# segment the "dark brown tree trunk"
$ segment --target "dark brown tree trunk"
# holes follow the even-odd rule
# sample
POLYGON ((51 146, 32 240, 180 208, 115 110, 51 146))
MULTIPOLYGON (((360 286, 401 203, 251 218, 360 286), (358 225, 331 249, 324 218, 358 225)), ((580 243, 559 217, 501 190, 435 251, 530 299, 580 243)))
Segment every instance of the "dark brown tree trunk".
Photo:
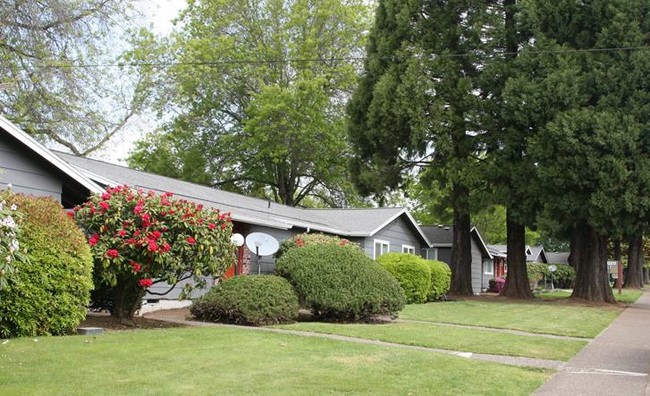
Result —
MULTIPOLYGON (((576 227, 574 231, 578 233, 580 237, 575 240, 572 237, 572 245, 574 240, 577 244, 579 261, 575 262, 577 268, 575 285, 571 297, 583 299, 594 302, 616 303, 609 283, 607 263, 607 238, 601 235, 588 225, 576 227)), ((572 246, 572 254, 575 248, 572 246)))
POLYGON ((507 250, 508 270, 505 288, 503 292, 503 296, 514 298, 528 299, 533 297, 528 278, 525 248, 525 225, 515 221, 511 215, 510 209, 508 210, 507 217, 507 250))
POLYGON ((650 283, 650 269, 648 268, 643 268, 644 278, 644 284, 646 284, 650 283))
POLYGON ((578 227, 573 227, 571 231, 570 249, 569 264, 574 269, 577 274, 578 270, 578 265, 581 260, 580 254, 582 249, 581 248, 582 237, 578 227))
POLYGON ((138 280, 131 276, 126 276, 125 278, 119 279, 117 285, 111 289, 111 298, 113 302, 113 308, 111 311, 111 315, 120 319, 123 324, 130 325, 134 325, 133 318, 135 313, 141 306, 142 300, 146 292, 138 283, 138 280))
POLYGON ((644 284, 643 271, 644 262, 643 241, 643 236, 642 233, 631 237, 629 240, 628 261, 627 272, 625 277, 623 286, 626 288, 642 288, 644 284))
POLYGON ((452 271, 451 282, 449 294, 454 295, 473 295, 471 272, 472 271, 471 242, 471 223, 468 205, 468 199, 469 193, 468 189, 462 186, 455 185, 452 192, 454 206, 453 223, 453 241, 451 255, 451 263, 450 267, 452 271))

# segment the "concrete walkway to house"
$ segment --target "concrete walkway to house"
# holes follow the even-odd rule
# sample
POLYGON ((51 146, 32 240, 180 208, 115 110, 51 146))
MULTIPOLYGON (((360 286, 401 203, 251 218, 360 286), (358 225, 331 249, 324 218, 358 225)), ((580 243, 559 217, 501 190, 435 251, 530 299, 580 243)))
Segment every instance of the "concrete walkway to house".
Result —
POLYGON ((551 395, 556 396, 569 395, 573 396, 586 395, 607 395, 650 396, 650 291, 646 291, 642 296, 616 319, 597 337, 573 358, 556 374, 534 394, 541 396, 551 395))

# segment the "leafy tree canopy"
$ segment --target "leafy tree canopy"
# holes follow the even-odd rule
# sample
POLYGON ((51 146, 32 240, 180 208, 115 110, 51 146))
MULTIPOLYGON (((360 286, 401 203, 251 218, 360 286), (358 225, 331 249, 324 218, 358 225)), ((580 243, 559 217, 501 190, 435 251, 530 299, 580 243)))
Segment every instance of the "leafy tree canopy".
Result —
POLYGON ((368 7, 363 0, 269 0, 260 2, 204 0, 190 2, 178 19, 181 30, 161 40, 141 39, 142 45, 132 56, 145 58, 153 54, 174 65, 150 82, 156 91, 159 111, 173 110, 174 114, 161 130, 151 133, 140 143, 130 159, 132 166, 234 191, 264 196, 289 205, 299 205, 315 198, 330 205, 345 205, 352 190, 347 180, 346 159, 349 155, 345 134, 342 108, 357 77, 353 59, 360 55, 368 25, 368 7))

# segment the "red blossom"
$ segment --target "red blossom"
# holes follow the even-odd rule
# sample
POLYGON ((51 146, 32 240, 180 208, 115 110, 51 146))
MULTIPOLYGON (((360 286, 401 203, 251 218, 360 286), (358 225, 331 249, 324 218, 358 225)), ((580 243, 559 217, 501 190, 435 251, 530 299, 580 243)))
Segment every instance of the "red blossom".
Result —
POLYGON ((139 280, 139 285, 144 288, 148 288, 148 287, 152 286, 153 282, 151 278, 147 278, 139 280))
POLYGON ((126 235, 126 231, 124 229, 120 229, 118 232, 118 236, 123 237, 126 235))
POLYGON ((154 240, 149 240, 148 243, 148 251, 152 252, 156 252, 158 250, 158 246, 154 240))
POLYGON ((133 271, 137 273, 138 271, 139 273, 141 269, 141 265, 138 263, 132 260, 131 260, 130 264, 131 264, 133 271))
POLYGON ((134 214, 140 214, 143 210, 143 206, 139 204, 135 206, 134 210, 134 214))
POLYGON ((74 212, 72 212, 68 211, 67 213, 66 211, 66 215, 71 218, 74 218, 75 215, 74 212))
POLYGON ((88 241, 90 246, 94 246, 99 242, 100 238, 100 236, 96 233, 95 233, 90 237, 89 241, 88 241))
POLYGON ((227 224, 226 223, 222 223, 221 226, 222 229, 226 229, 227 228, 227 224))
POLYGON ((119 252, 115 249, 109 249, 106 251, 106 255, 111 258, 117 258, 119 256, 119 252))
POLYGON ((170 251, 171 247, 168 243, 165 242, 160 248, 161 251, 166 253, 170 251))
POLYGON ((149 214, 147 213, 141 216, 142 222, 143 227, 149 227, 151 224, 151 219, 149 214))
POLYGON ((125 243, 128 245, 134 245, 136 244, 136 240, 134 238, 130 238, 125 241, 125 243))
POLYGON ((194 245, 196 242, 196 240, 192 237, 191 236, 186 238, 187 242, 191 245, 194 245))
POLYGON ((160 238, 162 234, 161 233, 160 231, 156 230, 151 233, 152 238, 156 240, 160 238))
POLYGON ((101 196, 101 199, 104 200, 108 200, 112 197, 111 196, 110 192, 106 191, 108 192, 104 192, 101 196))
POLYGON ((298 238, 295 242, 297 246, 301 247, 304 246, 304 241, 302 239, 298 238))
POLYGON ((209 223, 208 226, 210 230, 214 230, 216 227, 217 226, 213 223, 209 223))

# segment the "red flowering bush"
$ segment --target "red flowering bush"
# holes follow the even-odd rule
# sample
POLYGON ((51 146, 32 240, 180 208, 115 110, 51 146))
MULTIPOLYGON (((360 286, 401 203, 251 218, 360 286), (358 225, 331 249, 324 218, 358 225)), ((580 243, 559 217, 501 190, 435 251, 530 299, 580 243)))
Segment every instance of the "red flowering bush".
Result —
POLYGON ((360 246, 356 243, 352 242, 347 239, 343 239, 335 236, 330 236, 320 233, 305 233, 301 234, 298 234, 282 242, 277 253, 275 254, 275 258, 278 259, 291 248, 308 246, 313 245, 336 245, 341 246, 355 250, 361 250, 360 246))
MULTIPOLYGON (((158 282, 164 282, 173 285, 192 276, 200 288, 205 285, 205 276, 220 276, 234 261, 234 251, 230 241, 232 230, 230 214, 206 209, 192 202, 173 199, 171 193, 158 195, 151 191, 147 193, 127 186, 120 186, 109 188, 101 195, 97 194, 84 204, 75 208, 75 218, 81 227, 87 232, 89 244, 95 260, 95 270, 96 288, 100 287, 100 294, 115 316, 130 320, 139 306, 147 288, 158 282)), ((188 285, 184 291, 184 295, 191 291, 192 286, 188 285)))

